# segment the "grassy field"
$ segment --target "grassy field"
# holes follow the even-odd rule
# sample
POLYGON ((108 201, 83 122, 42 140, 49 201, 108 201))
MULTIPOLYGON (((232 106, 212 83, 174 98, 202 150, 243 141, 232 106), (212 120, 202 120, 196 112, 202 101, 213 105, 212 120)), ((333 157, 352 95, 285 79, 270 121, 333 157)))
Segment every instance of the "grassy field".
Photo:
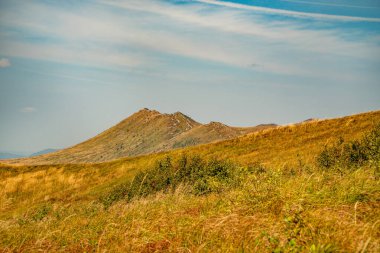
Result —
MULTIPOLYGON (((372 112, 343 118, 305 123, 266 130, 228 141, 133 158, 127 158, 99 164, 71 164, 36 166, 18 166, 2 165, 0 171, 0 252, 107 252, 302 252, 380 252, 380 202, 379 161, 374 159, 352 165, 341 161, 332 167, 326 168, 317 162, 326 146, 331 147, 342 138, 347 143, 360 139, 380 123, 380 112, 372 112), (198 155, 205 164, 213 160, 226 161, 237 173, 221 177, 222 167, 216 166, 218 173, 196 174, 198 178, 180 181, 171 189, 146 183, 159 162, 170 156, 174 170, 179 169, 183 155, 190 157, 198 155), (113 196, 121 186, 132 185, 137 182, 137 193, 132 198, 120 197, 107 206, 103 198, 113 196), (132 181, 135 175, 147 170, 140 181, 132 181), (199 182, 207 184, 209 191, 199 191, 199 182), (146 187, 150 187, 145 195, 140 194, 146 187)), ((163 182, 170 186, 174 183, 165 177, 163 182)), ((199 167, 208 169, 213 167, 203 165, 199 167)))

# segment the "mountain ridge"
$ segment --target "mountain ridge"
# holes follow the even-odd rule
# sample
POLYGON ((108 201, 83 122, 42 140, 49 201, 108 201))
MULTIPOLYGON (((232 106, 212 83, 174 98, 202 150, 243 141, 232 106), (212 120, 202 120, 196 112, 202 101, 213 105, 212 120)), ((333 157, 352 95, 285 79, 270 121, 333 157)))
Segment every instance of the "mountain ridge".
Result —
POLYGON ((33 157, 41 155, 50 153, 55 152, 61 149, 46 148, 48 149, 44 149, 33 153, 29 155, 29 157, 33 157))
POLYGON ((273 124, 263 125, 252 127, 231 127, 219 122, 212 121, 207 124, 202 124, 194 120, 190 117, 180 112, 170 113, 161 113, 155 110, 145 108, 136 112, 108 129, 85 141, 68 148, 51 153, 27 158, 22 158, 2 161, 0 162, 11 164, 43 164, 66 163, 86 163, 103 162, 125 157, 130 157, 166 151, 174 149, 221 141, 233 138, 264 129, 277 126, 273 124))
POLYGON ((0 152, 0 159, 11 159, 18 158, 22 158, 23 156, 16 154, 15 154, 8 152, 0 152))

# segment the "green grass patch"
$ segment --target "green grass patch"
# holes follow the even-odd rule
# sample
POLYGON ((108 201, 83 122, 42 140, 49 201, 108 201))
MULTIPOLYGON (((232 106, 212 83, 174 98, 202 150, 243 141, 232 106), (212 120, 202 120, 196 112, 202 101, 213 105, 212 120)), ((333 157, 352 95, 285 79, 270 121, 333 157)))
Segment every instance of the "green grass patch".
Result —
POLYGON ((323 151, 319 155, 317 158, 317 162, 319 166, 326 169, 339 168, 357 168, 361 166, 368 165, 372 165, 379 169, 380 163, 380 123, 373 130, 368 133, 362 138, 358 140, 354 140, 349 142, 345 142, 342 138, 334 145, 330 147, 325 147, 323 151))
POLYGON ((233 187, 237 187, 240 183, 244 174, 249 173, 250 170, 246 169, 228 161, 212 159, 207 161, 198 156, 189 156, 183 155, 177 162, 173 162, 172 158, 168 156, 162 160, 157 161, 153 167, 145 171, 138 172, 132 180, 121 183, 115 186, 105 195, 101 197, 101 201, 107 208, 118 200, 125 199, 131 201, 132 199, 144 197, 158 192, 162 192, 166 193, 175 191, 179 185, 186 185, 190 186, 190 193, 197 195, 202 195, 214 192, 220 193, 225 190, 233 187))

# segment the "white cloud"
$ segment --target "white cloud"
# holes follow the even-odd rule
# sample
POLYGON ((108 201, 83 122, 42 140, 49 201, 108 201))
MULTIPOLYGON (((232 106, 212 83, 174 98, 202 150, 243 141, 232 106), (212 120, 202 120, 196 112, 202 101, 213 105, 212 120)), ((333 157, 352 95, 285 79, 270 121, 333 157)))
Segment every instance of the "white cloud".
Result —
MULTIPOLYGON (((131 0, 127 2, 116 0, 112 1, 104 1, 103 3, 109 5, 130 10, 149 12, 164 16, 156 19, 170 18, 180 27, 189 24, 196 27, 192 29, 211 29, 224 33, 223 38, 234 35, 241 35, 252 36, 256 41, 261 40, 265 40, 264 45, 280 43, 287 46, 294 46, 300 49, 304 49, 315 52, 354 56, 373 55, 373 48, 370 44, 366 44, 356 41, 347 41, 339 37, 339 31, 335 29, 331 30, 325 30, 321 29, 315 30, 305 26, 303 22, 291 22, 287 21, 275 22, 256 16, 246 15, 247 13, 231 8, 219 9, 214 12, 202 5, 190 6, 183 8, 170 5, 156 1, 144 0, 146 1, 137 1, 131 0), (232 35, 227 33, 233 33, 232 35)), ((154 40, 143 38, 139 43, 149 43, 153 46, 162 45, 166 45, 166 41, 163 43, 157 43, 160 39, 160 34, 152 30, 150 36, 156 39, 154 40)), ((133 31, 134 37, 138 39, 140 34, 145 31, 133 31)), ((201 39, 194 37, 187 42, 201 39)), ((177 34, 176 37, 180 39, 184 37, 177 34)), ((204 55, 208 53, 208 50, 203 50, 204 55)), ((240 38, 232 37, 235 41, 240 38)))
POLYGON ((25 107, 20 109, 20 112, 25 113, 32 113, 36 111, 36 108, 28 106, 29 107, 25 107))
POLYGON ((299 3, 309 5, 314 5, 329 6, 340 7, 355 8, 364 9, 368 9, 379 8, 375 6, 362 6, 358 5, 342 4, 336 3, 322 2, 318 2, 314 1, 314 2, 309 1, 297 0, 279 0, 285 2, 299 3))
POLYGON ((172 24, 177 33, 159 30, 132 30, 133 37, 131 42, 148 48, 195 58, 219 62, 245 68, 254 64, 260 66, 254 69, 282 74, 313 75, 318 76, 322 73, 336 75, 341 79, 347 77, 338 73, 336 66, 334 70, 329 67, 335 65, 337 56, 349 57, 365 59, 372 58, 375 52, 379 52, 379 47, 373 42, 374 38, 365 41, 365 36, 356 36, 361 39, 347 40, 339 36, 343 33, 337 29, 326 30, 309 28, 302 22, 279 21, 273 22, 261 16, 253 16, 243 10, 226 7, 215 10, 202 4, 189 5, 185 8, 156 1, 137 1, 131 0, 127 2, 115 0, 102 3, 130 11, 135 11, 152 13, 154 17, 162 23, 172 24))
POLYGON ((54 45, 43 45, 26 42, 16 42, 6 41, 1 44, 2 49, 12 56, 60 62, 70 63, 79 65, 102 66, 138 67, 142 62, 143 56, 140 58, 136 55, 119 52, 117 53, 107 48, 96 48, 86 47, 82 45, 77 45, 73 44, 64 46, 54 45))
POLYGON ((11 66, 11 64, 9 60, 10 59, 5 58, 1 58, 0 61, 0 68, 3 68, 11 66))
POLYGON ((4 25, 22 28, 43 38, 52 38, 60 43, 36 43, 4 36, 0 42, 0 50, 7 55, 85 65, 108 67, 124 67, 136 70, 141 69, 163 69, 170 63, 172 55, 196 59, 205 62, 215 62, 246 69, 255 64, 255 70, 280 74, 318 76, 322 73, 327 76, 336 76, 340 78, 350 78, 347 69, 339 69, 348 58, 367 62, 376 61, 373 57, 380 52, 377 42, 369 36, 357 36, 353 39, 346 40, 339 29, 314 29, 303 22, 291 21, 271 21, 263 15, 251 15, 249 10, 227 6, 216 7, 205 3, 215 3, 210 0, 198 0, 187 6, 174 5, 167 2, 154 0, 130 0, 126 1, 100 1, 98 5, 86 7, 85 12, 80 9, 69 13, 56 7, 35 3, 25 3, 25 8, 16 9, 14 13, 0 11, 0 20, 4 25), (18 16, 17 20, 11 16, 18 16), (55 20, 47 23, 46 20, 55 20))
POLYGON ((359 21, 376 22, 380 22, 380 18, 372 18, 352 16, 335 15, 315 13, 300 12, 278 9, 262 7, 248 5, 230 2, 213 0, 193 0, 198 2, 221 6, 239 9, 261 12, 272 14, 277 14, 294 17, 302 18, 325 19, 343 21, 359 21))

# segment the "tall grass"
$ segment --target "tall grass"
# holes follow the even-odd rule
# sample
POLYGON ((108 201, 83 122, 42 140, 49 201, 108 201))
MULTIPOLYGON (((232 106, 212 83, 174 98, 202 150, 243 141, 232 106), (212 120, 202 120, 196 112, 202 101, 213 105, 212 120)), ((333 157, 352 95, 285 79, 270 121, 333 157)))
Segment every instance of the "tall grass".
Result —
POLYGON ((108 208, 112 203, 124 198, 131 202, 132 199, 144 197, 159 192, 165 192, 163 193, 173 192, 181 185, 185 185, 190 186, 190 192, 196 195, 201 195, 216 192, 221 192, 227 189, 238 186, 242 177, 249 171, 230 162, 213 159, 213 160, 206 161, 198 156, 189 156, 183 155, 174 165, 173 158, 168 156, 162 160, 157 161, 155 166, 145 171, 138 172, 133 179, 119 184, 113 187, 111 191, 101 198, 101 202, 108 208))
MULTIPOLYGON (((363 136, 363 131, 351 132, 351 124, 336 130, 346 141, 335 145, 325 123, 318 123, 321 130, 317 132, 318 126, 303 125, 273 130, 207 147, 213 150, 206 151, 206 146, 195 148, 190 151, 173 151, 169 156, 162 154, 121 160, 104 164, 38 166, 0 169, 0 252, 239 252, 380 252, 380 186, 378 174, 379 154, 379 127, 363 136), (326 158, 330 160, 327 167, 320 161, 326 158), (259 155, 264 154, 260 159, 248 159, 259 155), (230 151, 231 159, 227 160, 230 151)), ((365 129, 374 123, 363 122, 357 129, 365 129)))
POLYGON ((363 167, 356 170, 346 169, 343 174, 332 170, 328 171, 314 167, 290 171, 267 169, 254 170, 244 177, 239 187, 233 187, 223 191, 199 195, 189 194, 189 189, 184 186, 179 186, 172 192, 158 192, 130 200, 126 198, 113 203, 108 209, 104 209, 102 203, 93 200, 69 202, 50 199, 41 204, 33 206, 22 213, 0 222, 0 250, 7 252, 36 251, 93 252, 198 252, 356 252, 379 252, 379 235, 379 182, 373 176, 373 167, 363 167))

